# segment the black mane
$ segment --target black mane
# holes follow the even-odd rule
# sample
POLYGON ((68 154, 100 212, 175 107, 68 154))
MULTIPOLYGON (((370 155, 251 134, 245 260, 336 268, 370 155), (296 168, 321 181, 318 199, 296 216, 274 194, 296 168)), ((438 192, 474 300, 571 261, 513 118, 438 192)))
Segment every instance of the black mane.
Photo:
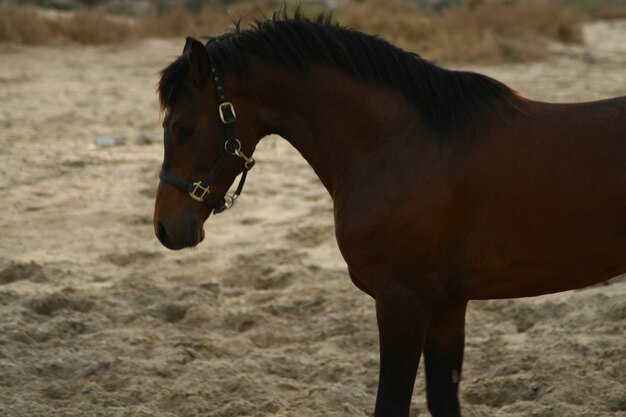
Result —
MULTIPOLYGON (((447 70, 421 58, 418 54, 405 51, 376 36, 370 35, 333 23, 329 16, 322 16, 316 20, 307 19, 298 12, 291 19, 282 11, 274 14, 273 19, 259 20, 248 29, 241 29, 239 24, 231 31, 208 40, 206 46, 219 72, 234 71, 243 79, 250 77, 248 59, 251 54, 269 64, 279 65, 296 71, 307 72, 317 63, 331 65, 368 82, 386 86, 404 95, 408 101, 414 105, 431 127, 439 131, 459 130, 471 125, 484 108, 497 100, 505 100, 514 96, 514 92, 502 83, 477 73, 447 70)), ((178 88, 189 68, 185 57, 180 57, 161 72, 159 92, 162 107, 167 108, 172 106, 178 88)))

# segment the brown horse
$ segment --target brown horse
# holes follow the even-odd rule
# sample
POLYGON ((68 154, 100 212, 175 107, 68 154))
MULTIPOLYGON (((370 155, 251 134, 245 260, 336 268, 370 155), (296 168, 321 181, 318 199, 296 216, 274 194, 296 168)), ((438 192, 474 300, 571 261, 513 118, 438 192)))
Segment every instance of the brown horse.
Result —
POLYGON ((211 214, 229 207, 242 190, 243 180, 233 196, 225 195, 238 174, 252 168, 255 145, 267 134, 280 134, 305 157, 333 198, 337 241, 354 284, 375 299, 380 341, 380 374, 375 416, 407 416, 420 355, 424 353, 429 411, 435 416, 460 416, 458 392, 464 349, 464 317, 468 300, 532 296, 588 286, 626 272, 626 97, 581 104, 548 104, 525 99, 502 84, 480 74, 445 70, 380 39, 323 21, 277 16, 246 30, 237 29, 203 44, 189 37, 182 55, 163 71, 158 92, 164 109, 165 154, 155 208, 154 227, 159 240, 171 250, 194 246, 204 238, 203 224, 211 214))

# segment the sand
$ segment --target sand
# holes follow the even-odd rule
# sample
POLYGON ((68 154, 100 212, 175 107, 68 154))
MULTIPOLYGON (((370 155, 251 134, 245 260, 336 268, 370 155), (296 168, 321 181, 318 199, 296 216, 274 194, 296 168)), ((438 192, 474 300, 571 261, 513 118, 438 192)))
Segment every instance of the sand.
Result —
MULTIPOLYGON (((206 241, 193 250, 170 252, 158 244, 151 225, 154 196, 162 154, 160 123, 155 94, 156 73, 182 50, 183 40, 150 40, 123 46, 36 46, 0 45, 0 411, 0 417, 155 416, 163 417, 316 416, 365 416, 373 413, 378 371, 378 350, 373 301, 351 284, 334 240, 331 200, 308 165, 286 142, 273 136, 262 141, 255 155, 258 163, 236 208, 208 220, 206 241), (116 146, 99 146, 95 142, 97 136, 115 136, 116 146)), ((591 288, 529 299, 471 302, 468 315, 466 356, 461 395, 465 416, 626 416, 626 280, 619 278, 591 288)), ((582 101, 626 94, 626 21, 612 21, 586 26, 586 47, 554 45, 551 58, 544 62, 472 68, 504 81, 530 98, 553 101, 582 101)), ((412 415, 426 415, 422 367, 415 388, 412 415)))

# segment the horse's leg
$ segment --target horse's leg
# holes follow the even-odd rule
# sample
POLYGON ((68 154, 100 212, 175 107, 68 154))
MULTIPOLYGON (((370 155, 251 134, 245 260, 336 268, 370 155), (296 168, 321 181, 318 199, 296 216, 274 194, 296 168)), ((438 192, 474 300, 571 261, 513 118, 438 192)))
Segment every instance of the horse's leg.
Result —
POLYGON ((427 326, 428 309, 411 290, 387 282, 376 294, 376 308, 380 342, 380 370, 378 392, 375 413, 375 417, 408 417, 410 404, 415 379, 427 326))
POLYGON ((463 360, 465 315, 467 302, 464 302, 450 309, 433 314, 425 341, 424 354, 426 373, 428 407, 433 417, 460 417, 460 407, 458 397, 458 390, 463 360))

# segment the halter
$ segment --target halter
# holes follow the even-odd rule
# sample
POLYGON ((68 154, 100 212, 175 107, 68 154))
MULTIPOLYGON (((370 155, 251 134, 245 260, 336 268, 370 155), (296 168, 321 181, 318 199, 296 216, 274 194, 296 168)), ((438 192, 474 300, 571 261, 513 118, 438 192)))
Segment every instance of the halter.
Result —
POLYGON ((190 197, 196 201, 206 203, 213 208, 213 213, 217 214, 233 206, 234 202, 241 194, 248 172, 255 164, 254 159, 245 155, 241 150, 241 142, 237 139, 234 126, 236 115, 233 104, 227 100, 223 82, 216 69, 211 56, 209 55, 211 68, 210 77, 214 85, 219 100, 218 111, 221 122, 225 125, 226 138, 224 149, 207 175, 201 181, 191 182, 177 176, 162 168, 159 175, 160 180, 174 187, 189 193, 190 197), (241 158, 244 162, 244 168, 238 186, 233 194, 218 198, 210 194, 210 186, 234 156, 241 158))

